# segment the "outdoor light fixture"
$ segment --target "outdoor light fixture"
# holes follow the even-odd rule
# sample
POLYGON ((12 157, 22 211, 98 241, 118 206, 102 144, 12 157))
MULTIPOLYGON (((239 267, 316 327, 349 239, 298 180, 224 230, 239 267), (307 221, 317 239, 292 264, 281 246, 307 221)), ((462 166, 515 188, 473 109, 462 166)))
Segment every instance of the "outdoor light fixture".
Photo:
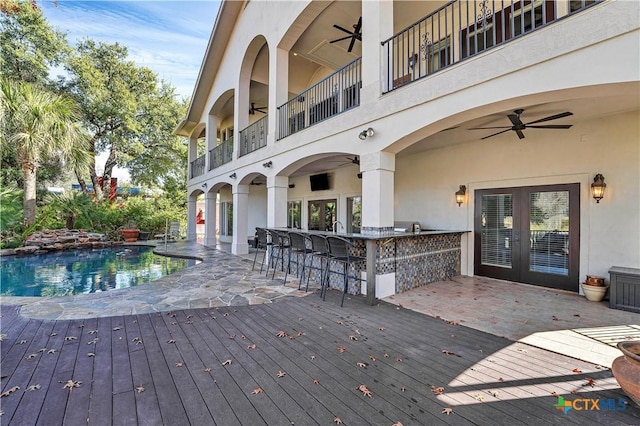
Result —
POLYGON ((597 203, 603 198, 606 185, 604 182, 604 176, 601 174, 595 174, 594 181, 591 185, 591 189, 593 198, 595 199, 597 203))
POLYGON ((455 192, 455 196, 456 202, 459 207, 465 201, 466 193, 466 186, 464 185, 459 185, 459 190, 455 192))
POLYGON ((263 167, 267 168, 271 168, 273 164, 271 160, 270 161, 263 163, 263 167))
POLYGON ((202 184, 202 188, 206 188, 208 185, 206 182, 202 184))
POLYGON ((419 56, 415 53, 408 57, 408 66, 410 70, 413 70, 417 62, 418 57, 419 56))
POLYGON ((360 140, 364 140, 368 137, 372 137, 375 133, 373 129, 370 127, 367 129, 366 129, 359 133, 359 136, 358 136, 360 140))
POLYGON ((229 176, 230 178, 235 179, 237 177, 235 172, 230 175, 229 176))

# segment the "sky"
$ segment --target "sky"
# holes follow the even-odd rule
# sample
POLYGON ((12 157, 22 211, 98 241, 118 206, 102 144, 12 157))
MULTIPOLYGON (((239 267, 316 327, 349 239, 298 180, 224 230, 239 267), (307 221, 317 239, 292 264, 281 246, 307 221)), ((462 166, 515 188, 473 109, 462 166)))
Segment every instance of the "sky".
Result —
POLYGON ((110 43, 118 42, 128 48, 130 57, 136 64, 150 68, 162 79, 173 85, 180 96, 191 97, 200 67, 219 7, 220 2, 211 0, 189 1, 167 0, 109 1, 90 1, 58 0, 57 2, 45 1, 38 2, 49 24, 67 34, 68 39, 72 44, 83 38, 89 38, 110 43))

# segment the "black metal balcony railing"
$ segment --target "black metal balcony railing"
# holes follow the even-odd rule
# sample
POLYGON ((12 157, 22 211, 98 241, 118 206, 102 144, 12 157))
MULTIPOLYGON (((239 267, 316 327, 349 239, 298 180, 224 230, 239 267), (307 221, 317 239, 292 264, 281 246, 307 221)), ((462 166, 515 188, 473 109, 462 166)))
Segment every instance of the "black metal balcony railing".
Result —
POLYGON ((361 76, 361 58, 358 58, 296 96, 278 108, 278 141, 288 136, 355 107, 359 106, 360 102, 361 76))
POLYGON ((209 151, 210 159, 210 166, 209 170, 219 167, 229 162, 233 159, 233 137, 222 142, 211 150, 209 151))
POLYGON ((239 156, 242 156, 266 146, 267 142, 268 123, 267 118, 267 114, 244 129, 240 131, 239 135, 240 139, 239 156))
POLYGON ((560 18, 580 11, 605 0, 453 0, 382 43, 387 65, 387 77, 384 83, 383 93, 389 92, 413 82, 479 53, 508 42, 527 33, 543 27, 560 18))
POLYGON ((191 178, 194 178, 203 174, 204 174, 205 164, 205 155, 202 155, 197 158, 191 162, 191 178))

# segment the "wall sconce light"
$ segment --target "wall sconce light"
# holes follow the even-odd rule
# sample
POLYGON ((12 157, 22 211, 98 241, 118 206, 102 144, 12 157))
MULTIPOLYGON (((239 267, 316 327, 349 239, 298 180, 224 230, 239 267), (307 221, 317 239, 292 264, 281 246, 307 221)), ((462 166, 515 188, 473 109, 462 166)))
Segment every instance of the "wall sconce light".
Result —
POLYGON ((288 188, 292 189, 295 188, 295 184, 290 184, 289 183, 288 188))
POLYGON ((456 202, 459 207, 465 201, 466 195, 466 186, 464 185, 459 185, 459 190, 455 192, 455 196, 456 202))
POLYGON ((228 176, 231 177, 229 178, 236 179, 237 176, 235 172, 234 172, 230 175, 228 176))
POLYGON ((271 160, 269 161, 268 161, 264 163, 263 162, 263 167, 267 168, 271 168, 273 164, 271 160))
POLYGON ((594 181, 591 185, 591 189, 593 198, 595 199, 597 203, 603 198, 606 185, 604 182, 604 176, 601 174, 595 174, 594 181))
POLYGON ((368 137, 372 137, 375 133, 373 129, 370 126, 369 128, 364 130, 361 132, 360 132, 358 136, 360 140, 364 140, 368 137))
POLYGON ((413 70, 417 62, 418 56, 416 53, 414 53, 408 57, 408 67, 410 71, 414 71, 413 70))
POLYGON ((201 185, 203 189, 204 188, 207 188, 208 184, 206 182, 201 185))

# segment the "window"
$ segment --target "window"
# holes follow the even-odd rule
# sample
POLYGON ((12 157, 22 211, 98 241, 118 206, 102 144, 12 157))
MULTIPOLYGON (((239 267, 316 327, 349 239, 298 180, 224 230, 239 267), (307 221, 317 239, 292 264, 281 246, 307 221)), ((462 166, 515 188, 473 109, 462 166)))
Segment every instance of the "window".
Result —
POLYGON ((229 236, 233 235, 233 202, 222 202, 220 206, 221 206, 221 226, 220 235, 229 236))
POLYGON ((319 200, 309 201, 308 206, 308 212, 309 216, 308 223, 308 230, 332 231, 332 228, 337 219, 337 199, 331 199, 329 200, 319 200))
POLYGON ((423 58, 426 62, 426 73, 429 74, 437 71, 442 68, 446 67, 449 63, 450 41, 450 36, 426 46, 425 47, 423 58))
POLYGON ((360 195, 355 197, 347 197, 347 233, 360 233, 361 229, 362 198, 360 195))
POLYGON ((288 211, 287 216, 287 227, 295 229, 301 229, 301 201, 289 201, 287 211, 288 211))

